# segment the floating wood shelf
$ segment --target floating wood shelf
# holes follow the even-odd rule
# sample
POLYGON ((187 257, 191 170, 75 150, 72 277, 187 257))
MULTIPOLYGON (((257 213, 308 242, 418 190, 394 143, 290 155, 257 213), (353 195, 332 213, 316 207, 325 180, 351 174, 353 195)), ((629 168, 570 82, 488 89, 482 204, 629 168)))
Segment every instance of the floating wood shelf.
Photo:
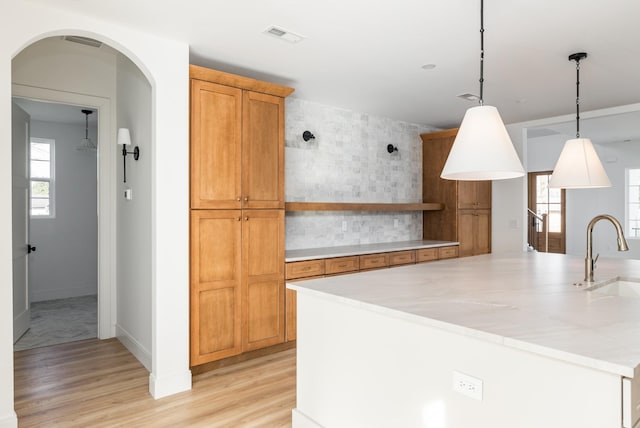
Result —
POLYGON ((375 211, 436 211, 444 209, 444 204, 440 203, 350 203, 328 202, 285 202, 285 211, 375 211))

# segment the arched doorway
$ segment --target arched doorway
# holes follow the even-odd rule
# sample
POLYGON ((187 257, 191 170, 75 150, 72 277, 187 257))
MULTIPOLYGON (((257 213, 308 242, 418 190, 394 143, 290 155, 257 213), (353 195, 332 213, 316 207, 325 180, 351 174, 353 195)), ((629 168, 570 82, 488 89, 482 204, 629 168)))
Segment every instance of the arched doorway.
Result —
MULTIPOLYGON (((151 230, 151 243, 145 243, 144 251, 151 253, 151 370, 148 388, 155 399, 191 388, 191 378, 188 362, 188 101, 188 45, 183 42, 165 39, 111 22, 79 15, 72 11, 36 2, 13 2, 4 9, 5 24, 1 30, 6 37, 0 39, 0 98, 6 101, 0 104, 0 182, 0 235, 11 237, 11 146, 11 121, 10 100, 12 93, 11 62, 23 49, 42 39, 71 34, 97 39, 107 43, 132 61, 142 72, 151 85, 151 128, 148 142, 153 149, 149 152, 151 191, 147 196, 151 201, 151 218, 145 219, 151 230)), ((13 370, 12 341, 12 241, 8 239, 0 242, 0 364, 0 378, 11 380, 13 370)), ((13 386, 11 381, 0 384, 0 424, 14 425, 15 419, 13 408, 13 386)), ((115 135, 110 143, 115 149, 115 135)), ((114 123, 118 117, 112 112, 114 123)))

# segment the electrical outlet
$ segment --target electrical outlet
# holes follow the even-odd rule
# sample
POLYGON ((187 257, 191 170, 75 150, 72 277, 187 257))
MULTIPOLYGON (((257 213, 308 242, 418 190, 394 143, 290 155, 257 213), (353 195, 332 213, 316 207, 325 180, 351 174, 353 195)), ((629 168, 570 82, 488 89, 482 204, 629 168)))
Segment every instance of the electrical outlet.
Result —
POLYGON ((346 232, 347 230, 347 221, 342 221, 342 232, 346 232))
POLYGON ((394 227, 393 225, 394 228, 398 228, 399 224, 399 220, 396 218, 394 218, 393 223, 394 227))
POLYGON ((483 381, 474 377, 455 371, 453 373, 453 389, 454 391, 482 402, 483 390, 483 381))

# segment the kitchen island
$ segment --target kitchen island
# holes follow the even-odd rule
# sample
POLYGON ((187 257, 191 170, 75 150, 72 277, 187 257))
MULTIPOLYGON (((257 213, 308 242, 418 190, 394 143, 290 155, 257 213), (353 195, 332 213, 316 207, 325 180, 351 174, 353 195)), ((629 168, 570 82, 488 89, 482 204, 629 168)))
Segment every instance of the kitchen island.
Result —
MULTIPOLYGON (((476 427, 561 427, 600 428, 637 426, 640 386, 640 298, 610 296, 584 290, 572 284, 584 276, 584 260, 578 257, 537 253, 479 256, 301 282, 287 285, 298 292, 297 408, 293 412, 293 427, 418 427, 441 428, 476 427)), ((640 261, 614 259, 600 260, 596 272, 596 282, 619 277, 640 279, 640 261)))

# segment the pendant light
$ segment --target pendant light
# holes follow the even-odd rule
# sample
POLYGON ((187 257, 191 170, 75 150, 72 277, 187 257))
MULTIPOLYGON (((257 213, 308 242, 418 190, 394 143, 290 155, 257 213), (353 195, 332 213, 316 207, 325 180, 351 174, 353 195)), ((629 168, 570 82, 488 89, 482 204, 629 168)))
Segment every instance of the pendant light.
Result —
POLYGON ((479 106, 469 108, 464 117, 451 150, 441 174, 441 178, 455 180, 495 180, 515 178, 524 176, 525 172, 498 111, 495 107, 484 105, 483 96, 484 29, 483 20, 483 0, 480 0, 480 7, 480 91, 479 106))
POLYGON ((598 156, 590 139, 586 138, 580 138, 580 133, 579 122, 580 118, 579 101, 579 89, 580 81, 579 77, 580 61, 587 57, 587 53, 582 52, 569 55, 568 60, 576 62, 576 138, 567 140, 560 155, 553 172, 548 187, 570 189, 611 187, 611 183, 598 156))
POLYGON ((85 116, 85 137, 81 141, 80 145, 76 149, 80 151, 96 151, 97 148, 94 142, 89 138, 88 133, 88 116, 94 112, 88 109, 82 109, 81 111, 85 116))

